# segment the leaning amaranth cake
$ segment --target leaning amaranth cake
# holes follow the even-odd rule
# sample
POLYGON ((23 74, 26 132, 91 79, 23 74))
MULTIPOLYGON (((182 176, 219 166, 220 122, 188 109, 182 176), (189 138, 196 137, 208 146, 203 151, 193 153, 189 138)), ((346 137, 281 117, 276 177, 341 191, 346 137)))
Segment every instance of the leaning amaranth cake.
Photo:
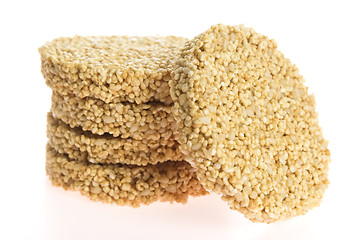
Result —
POLYGON ((42 65, 42 73, 48 85, 54 90, 64 95, 72 94, 82 98, 87 97, 91 97, 99 99, 109 103, 115 98, 120 100, 138 104, 153 101, 157 101, 169 105, 171 102, 168 83, 175 59, 180 47, 184 45, 186 39, 181 37, 142 37, 120 36, 96 36, 88 37, 76 36, 72 38, 66 37, 59 38, 47 43, 39 49, 42 65))
POLYGON ((327 177, 330 154, 318 123, 314 97, 308 94, 303 78, 299 73, 297 67, 278 50, 275 42, 251 29, 240 26, 216 25, 188 42, 181 51, 174 73, 174 80, 170 80, 171 96, 175 102, 173 108, 180 136, 181 150, 197 168, 197 175, 205 189, 221 194, 230 207, 243 213, 251 220, 257 222, 271 222, 303 214, 314 207, 319 205, 329 182, 327 177))
POLYGON ((47 144, 46 157, 46 171, 52 183, 57 186, 61 186, 65 189, 76 190, 93 200, 122 205, 129 205, 134 207, 138 207, 142 204, 147 205, 156 201, 164 201, 186 203, 189 196, 199 196, 207 194, 195 176, 194 169, 186 162, 174 162, 170 161, 154 165, 142 166, 115 164, 93 164, 86 161, 75 161, 68 158, 66 154, 59 153, 47 144))

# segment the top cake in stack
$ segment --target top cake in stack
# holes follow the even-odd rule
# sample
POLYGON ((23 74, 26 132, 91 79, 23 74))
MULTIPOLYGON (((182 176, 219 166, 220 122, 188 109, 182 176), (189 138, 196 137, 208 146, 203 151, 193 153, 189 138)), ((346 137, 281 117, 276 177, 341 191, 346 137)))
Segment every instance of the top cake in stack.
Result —
POLYGON ((121 204, 137 205, 141 203, 149 203, 156 200, 185 201, 188 195, 202 195, 206 193, 197 180, 191 166, 184 161, 176 140, 176 124, 171 113, 171 101, 168 83, 176 54, 187 39, 176 37, 130 37, 126 36, 94 37, 84 37, 76 36, 72 38, 58 38, 46 44, 39 49, 41 56, 42 72, 47 84, 53 91, 51 112, 48 116, 48 130, 49 144, 47 158, 47 171, 53 183, 80 190, 93 199, 109 201, 113 200, 121 204), (103 188, 95 181, 96 173, 88 185, 84 178, 78 179, 80 174, 70 170, 68 163, 61 165, 65 161, 75 161, 97 169, 107 168, 107 164, 123 164, 119 167, 125 169, 126 176, 134 176, 128 172, 142 172, 159 167, 160 174, 154 174, 154 178, 141 188, 136 183, 142 179, 138 176, 131 180, 131 191, 127 187, 122 192, 122 180, 110 195, 109 180, 103 188), (159 178, 166 172, 168 164, 171 169, 186 168, 187 171, 180 170, 178 178, 172 173, 159 178), (138 167, 125 164, 144 166, 140 171, 138 167), (117 198, 113 193, 118 192, 117 198), (60 171, 64 175, 58 175, 60 171))
POLYGON ((170 78, 170 73, 174 65, 175 57, 180 48, 184 45, 186 39, 181 37, 140 37, 118 36, 109 36, 86 37, 76 36, 72 38, 58 38, 40 48, 42 64, 42 72, 47 84, 54 90, 64 95, 73 94, 80 98, 91 97, 102 100, 106 103, 115 102, 127 102, 139 104, 155 101, 168 105, 172 103, 170 95, 168 82, 170 78))

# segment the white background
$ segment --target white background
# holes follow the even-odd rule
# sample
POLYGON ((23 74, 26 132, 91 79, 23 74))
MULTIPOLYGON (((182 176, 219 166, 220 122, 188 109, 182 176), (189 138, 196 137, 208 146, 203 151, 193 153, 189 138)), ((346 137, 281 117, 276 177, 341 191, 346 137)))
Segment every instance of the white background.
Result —
POLYGON ((185 1, 73 1, 0 1, 0 68, 1 72, 0 89, 0 134, 1 138, 0 209, 0 239, 200 239, 331 239, 335 237, 346 239, 360 239, 361 129, 360 125, 361 99, 361 64, 360 7, 357 1, 262 1, 185 1), (44 43, 60 36, 87 35, 177 35, 191 38, 217 23, 232 24, 243 24, 277 40, 280 50, 298 66, 311 92, 315 93, 320 122, 325 136, 329 141, 332 159, 329 178, 331 182, 321 206, 300 217, 273 224, 252 223, 237 212, 229 210, 227 204, 214 195, 191 199, 187 205, 158 203, 136 209, 92 202, 79 194, 52 187, 45 174, 46 114, 50 107, 50 89, 46 87, 40 71, 40 59, 37 49, 44 43))

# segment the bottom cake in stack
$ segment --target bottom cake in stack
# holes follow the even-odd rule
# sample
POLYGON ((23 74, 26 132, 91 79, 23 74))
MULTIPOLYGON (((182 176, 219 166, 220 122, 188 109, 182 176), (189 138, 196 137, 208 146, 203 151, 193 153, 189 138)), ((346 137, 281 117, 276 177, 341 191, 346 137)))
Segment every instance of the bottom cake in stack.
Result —
POLYGON ((149 204, 156 201, 164 201, 185 203, 189 196, 199 196, 207 194, 199 182, 193 169, 190 164, 182 160, 182 155, 179 151, 177 143, 170 141, 168 146, 139 140, 117 138, 110 135, 97 135, 84 131, 79 128, 72 128, 60 120, 56 119, 49 112, 47 133, 49 140, 46 153, 46 171, 52 183, 65 189, 76 190, 93 200, 137 207, 142 204, 149 204))

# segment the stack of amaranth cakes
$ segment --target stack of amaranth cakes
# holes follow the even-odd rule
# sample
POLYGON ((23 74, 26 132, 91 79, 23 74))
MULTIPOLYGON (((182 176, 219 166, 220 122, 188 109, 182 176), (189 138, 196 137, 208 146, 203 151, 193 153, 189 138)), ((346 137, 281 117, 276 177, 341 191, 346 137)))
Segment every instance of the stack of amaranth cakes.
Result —
POLYGON ((310 95, 296 66, 279 51, 274 40, 243 26, 216 25, 189 41, 182 38, 168 37, 89 37, 59 38, 39 49, 42 56, 42 70, 47 83, 53 90, 52 112, 48 116, 47 172, 54 184, 77 189, 94 199, 125 204, 137 205, 158 200, 183 201, 190 195, 202 195, 210 191, 217 193, 233 209, 242 213, 252 221, 268 223, 304 214, 309 210, 319 205, 328 185, 328 164, 330 160, 330 153, 318 122, 314 96, 310 95))
POLYGON ((200 184, 191 165, 183 160, 185 156, 179 151, 176 139, 176 123, 171 113, 171 101, 168 83, 176 55, 187 39, 176 37, 135 37, 121 36, 99 37, 84 37, 76 36, 72 38, 59 38, 47 43, 39 49, 42 65, 42 73, 48 86, 53 90, 51 111, 48 115, 47 135, 49 139, 46 154, 46 170, 53 184, 69 189, 74 189, 93 199, 125 205, 137 206, 157 201, 186 202, 189 195, 196 196, 203 195, 207 193, 200 184))

